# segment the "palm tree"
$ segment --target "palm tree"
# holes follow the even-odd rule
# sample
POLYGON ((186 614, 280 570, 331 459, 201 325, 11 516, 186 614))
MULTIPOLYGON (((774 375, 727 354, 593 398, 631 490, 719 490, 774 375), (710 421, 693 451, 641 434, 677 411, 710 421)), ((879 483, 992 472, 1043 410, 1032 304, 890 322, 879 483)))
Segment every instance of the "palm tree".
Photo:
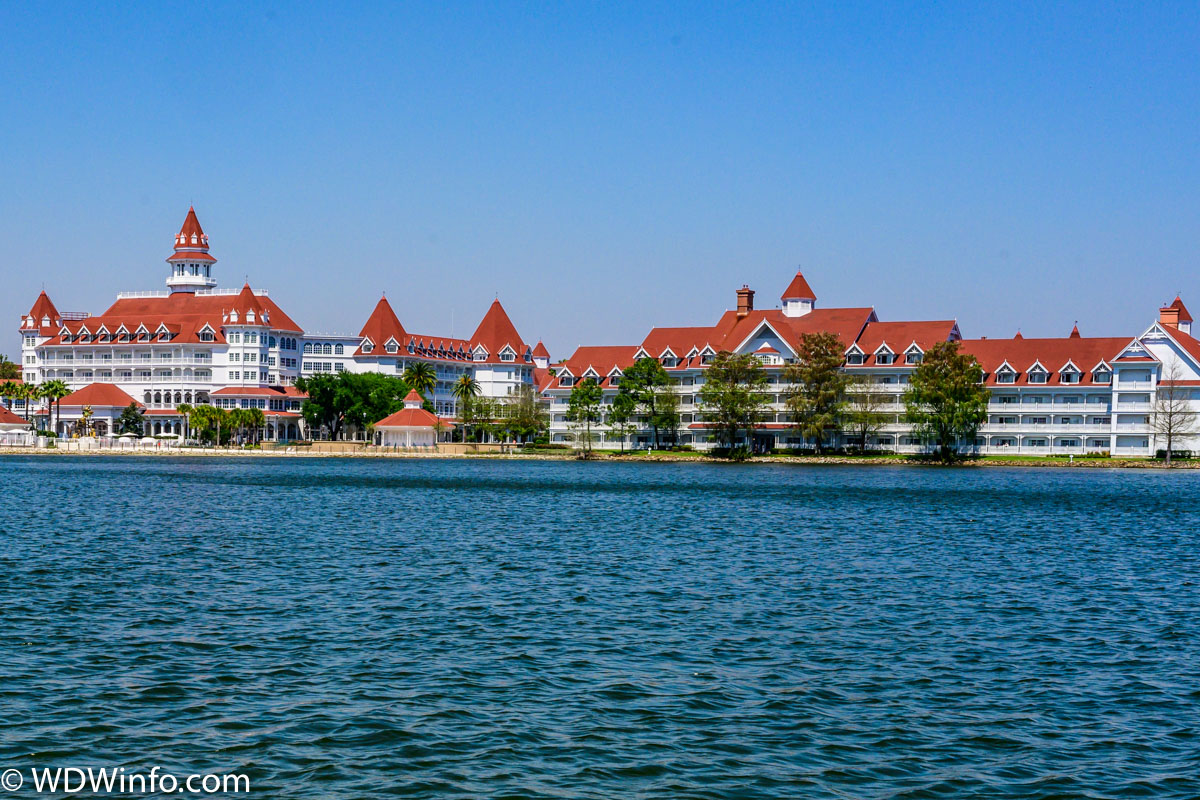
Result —
POLYGON ((176 406, 178 413, 182 415, 183 421, 183 439, 186 444, 187 438, 188 440, 190 416, 194 409, 192 404, 182 403, 176 406))
POLYGON ((30 384, 21 383, 17 385, 17 390, 16 398, 24 401, 24 418, 28 421, 30 416, 30 412, 33 401, 38 398, 39 394, 37 387, 30 384))
POLYGON ((18 395, 17 384, 10 380, 6 380, 0 383, 0 398, 10 402, 8 404, 11 408, 11 401, 18 395))
POLYGON ((42 383, 38 388, 38 396, 48 400, 48 417, 50 404, 54 406, 55 416, 53 429, 57 432, 58 424, 61 420, 61 413, 60 400, 72 392, 64 381, 56 379, 42 383))
POLYGON ((463 444, 467 442, 467 428, 472 404, 481 391, 478 383, 471 374, 465 373, 453 385, 451 392, 458 402, 460 412, 459 415, 464 427, 463 434, 463 444))
POLYGON ((424 362, 416 362, 409 365, 404 373, 403 378, 410 388, 415 390, 424 397, 431 394, 437 383, 436 372, 432 365, 424 362))

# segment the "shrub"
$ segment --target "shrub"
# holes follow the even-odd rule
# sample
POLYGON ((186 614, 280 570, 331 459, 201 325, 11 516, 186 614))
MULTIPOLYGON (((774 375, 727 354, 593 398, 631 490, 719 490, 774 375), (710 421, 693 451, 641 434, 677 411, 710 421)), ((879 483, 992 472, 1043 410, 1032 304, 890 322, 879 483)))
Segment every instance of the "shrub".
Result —
MULTIPOLYGON (((1189 460, 1193 457, 1191 450, 1181 449, 1175 450, 1174 448, 1171 452, 1172 460, 1189 460)), ((1166 456, 1166 449, 1160 449, 1156 451, 1155 458, 1161 460, 1165 460, 1166 456)))

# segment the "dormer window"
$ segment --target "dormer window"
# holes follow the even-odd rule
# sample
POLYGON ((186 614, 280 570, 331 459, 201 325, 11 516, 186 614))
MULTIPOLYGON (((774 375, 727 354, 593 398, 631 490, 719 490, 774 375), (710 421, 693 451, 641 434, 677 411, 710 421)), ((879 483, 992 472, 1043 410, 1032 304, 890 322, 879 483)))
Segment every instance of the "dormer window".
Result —
POLYGON ((1093 382, 1099 384, 1107 384, 1111 383, 1112 373, 1108 369, 1100 368, 1093 372, 1093 382))
POLYGON ((574 386, 575 382, 575 378, 573 376, 565 375, 560 378, 560 385, 564 387, 570 387, 574 386))
POLYGON ((394 354, 398 352, 398 346, 394 341, 390 341, 385 344, 385 348, 386 352, 390 354, 394 354))
POLYGON ((881 351, 876 353, 876 363, 880 365, 890 365, 894 363, 895 356, 891 352, 881 351))
POLYGON ((906 364, 913 365, 922 363, 923 357, 923 353, 915 348, 906 353, 905 360, 906 364))
POLYGON ((473 355, 473 361, 477 362, 481 362, 486 360, 487 355, 485 351, 481 350, 476 350, 473 355))
POLYGON ((853 350, 846 354, 846 364, 852 366, 864 365, 865 356, 861 351, 853 350))
POLYGON ((1080 382, 1081 373, 1074 370, 1067 370, 1060 372, 1060 382, 1064 384, 1076 384, 1080 382))
POLYGON ((1011 384, 1015 383, 1016 377, 1016 371, 1006 365, 996 372, 996 383, 1003 384, 1011 384))
POLYGON ((369 343, 362 344, 362 352, 365 354, 369 354, 373 352, 373 345, 369 343))
POLYGON ((1041 368, 1032 368, 1028 374, 1028 379, 1030 384, 1043 384, 1047 383, 1049 374, 1047 371, 1041 368))
POLYGON ((515 362, 515 353, 510 350, 506 350, 501 353, 500 358, 501 362, 515 362))
POLYGON ((678 359, 673 356, 664 356, 661 361, 663 366, 667 368, 675 368, 678 364, 678 359))

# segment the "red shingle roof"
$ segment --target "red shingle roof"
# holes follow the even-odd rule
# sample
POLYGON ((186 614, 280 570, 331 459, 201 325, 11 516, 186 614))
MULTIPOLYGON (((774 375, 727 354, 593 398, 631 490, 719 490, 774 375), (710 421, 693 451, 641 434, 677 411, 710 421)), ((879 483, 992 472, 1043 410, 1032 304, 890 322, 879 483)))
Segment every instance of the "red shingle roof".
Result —
MULTIPOLYGON (((392 414, 376 423, 376 429, 399 427, 433 428, 440 420, 436 415, 422 408, 405 408, 392 414)), ((443 425, 448 424, 443 421, 443 425)))
POLYGON ((1006 361, 1017 373, 1015 383, 1002 385, 1029 386, 1027 370, 1039 362, 1050 374, 1045 385, 1068 385, 1061 382, 1059 370, 1070 361, 1083 373, 1079 385, 1093 385, 1091 370, 1102 361, 1110 363, 1129 342, 1129 338, 1102 338, 1066 337, 1061 338, 982 339, 964 340, 960 343, 960 352, 974 356, 985 370, 985 384, 996 385, 996 372, 1006 361))
POLYGON ((1193 319, 1183 303, 1180 296, 1177 296, 1173 302, 1167 307, 1177 309, 1179 312, 1179 321, 1187 323, 1193 322, 1193 319))
POLYGON ((0 404, 0 425, 16 425, 31 426, 30 422, 20 417, 4 406, 0 404))
POLYGON ((132 397, 113 384, 101 383, 92 383, 62 398, 59 404, 64 407, 80 407, 84 406, 124 408, 136 402, 132 397))
POLYGON ((805 299, 816 300, 815 294, 802 274, 799 270, 781 296, 781 300, 796 299, 805 299))
POLYGON ((511 347, 519 360, 529 350, 497 298, 491 305, 475 331, 469 340, 469 346, 471 350, 482 344, 488 353, 487 362, 500 362, 499 355, 506 345, 511 347))
POLYGON ((550 354, 543 342, 539 340, 533 350, 533 356, 543 358, 550 359, 550 354))
POLYGON ((915 343, 923 353, 937 343, 959 337, 955 320, 940 320, 938 321, 924 321, 872 322, 867 325, 855 343, 865 355, 864 364, 870 366, 885 366, 876 364, 874 353, 885 344, 889 350, 898 357, 891 366, 905 367, 903 354, 915 343))
MULTIPOLYGON (((389 339, 395 339, 398 346, 402 347, 406 345, 408 336, 384 295, 378 302, 359 334, 364 339, 369 338, 375 347, 374 355, 382 351, 385 344, 389 339)), ((361 344, 355 355, 362 355, 361 344)))

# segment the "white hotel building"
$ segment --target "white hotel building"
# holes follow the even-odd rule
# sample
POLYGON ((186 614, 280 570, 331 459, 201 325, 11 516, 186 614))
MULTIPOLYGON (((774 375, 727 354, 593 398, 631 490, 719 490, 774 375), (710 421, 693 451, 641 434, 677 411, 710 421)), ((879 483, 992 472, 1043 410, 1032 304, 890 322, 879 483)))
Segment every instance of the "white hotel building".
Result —
MULTIPOLYGON (((757 355, 768 371, 772 403, 754 438, 756 447, 798 448, 803 444, 784 405, 783 370, 795 357, 804 333, 833 331, 845 345, 845 371, 866 377, 873 393, 883 396, 888 421, 867 445, 888 451, 915 452, 922 448, 904 421, 903 391, 925 351, 939 341, 956 341, 980 362, 991 395, 988 418, 973 445, 983 454, 1059 455, 1109 451, 1114 456, 1148 456, 1166 445, 1156 437, 1151 423, 1157 394, 1168 385, 1190 394, 1192 405, 1200 412, 1200 342, 1191 335, 1192 319, 1180 299, 1161 309, 1158 318, 1136 337, 1083 338, 1076 327, 1064 338, 964 339, 955 320, 887 322, 879 320, 873 307, 818 309, 815 294, 799 272, 781 295, 781 308, 765 310, 754 309, 754 292, 745 286, 737 292, 737 309, 725 311, 713 325, 653 328, 639 344, 581 348, 554 369, 555 375, 540 387, 551 408, 551 440, 569 443, 575 434, 567 418, 567 400, 576 382, 591 377, 602 386, 605 405, 617 394, 622 372, 640 358, 658 359, 673 378, 680 401, 680 430, 667 433, 670 440, 704 449, 715 446, 710 424, 705 421, 698 397, 708 363, 719 350, 757 355)), ((595 447, 648 446, 653 434, 642 418, 640 429, 622 442, 601 425, 595 447)), ((1200 449, 1200 436, 1174 443, 1175 449, 1200 449)), ((834 444, 858 444, 838 435, 834 444)))
MULTIPOLYGON (((209 241, 192 208, 175 238, 166 291, 121 293, 104 313, 59 312, 44 290, 20 322, 22 374, 27 385, 62 379, 75 393, 61 401, 60 435, 90 406, 99 434, 107 433, 122 409, 135 402, 144 408, 152 434, 182 432, 184 423, 178 405, 209 403, 223 407, 260 408, 267 418, 266 438, 281 440, 310 436, 299 413, 303 397, 293 386, 297 377, 346 371, 400 374, 414 361, 433 365, 439 381, 430 399, 440 415, 453 417, 457 408, 450 387, 463 374, 473 375, 484 396, 503 397, 534 381, 535 355, 518 333, 498 299, 492 303, 471 337, 464 339, 408 333, 385 298, 380 299, 357 336, 309 334, 277 305, 264 289, 218 289, 209 241)), ((46 417, 44 404, 32 413, 46 417)))

